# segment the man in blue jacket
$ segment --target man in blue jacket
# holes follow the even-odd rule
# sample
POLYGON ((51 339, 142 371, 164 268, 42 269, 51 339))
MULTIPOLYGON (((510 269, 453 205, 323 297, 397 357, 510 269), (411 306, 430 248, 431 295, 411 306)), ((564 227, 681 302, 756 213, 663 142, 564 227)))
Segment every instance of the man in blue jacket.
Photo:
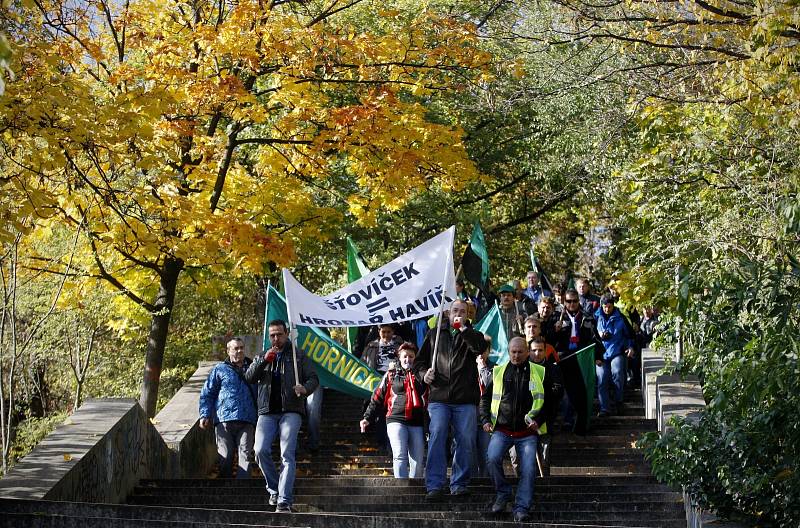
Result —
POLYGON ((616 308, 613 297, 605 294, 600 301, 600 307, 596 312, 597 332, 601 339, 605 349, 602 359, 596 359, 596 371, 598 382, 598 391, 600 407, 599 416, 603 417, 609 415, 612 409, 609 392, 609 383, 613 384, 614 388, 613 402, 617 413, 622 414, 624 384, 626 376, 626 357, 632 357, 635 352, 632 332, 620 310, 616 308))
POLYGON ((234 454, 238 446, 238 461, 237 478, 249 478, 249 465, 254 444, 255 425, 257 421, 255 393, 255 387, 245 381, 244 373, 250 364, 250 360, 244 356, 244 344, 241 339, 235 338, 227 342, 228 358, 214 367, 210 373, 201 392, 199 403, 200 425, 201 429, 208 429, 213 423, 220 462, 220 477, 231 477, 234 454))

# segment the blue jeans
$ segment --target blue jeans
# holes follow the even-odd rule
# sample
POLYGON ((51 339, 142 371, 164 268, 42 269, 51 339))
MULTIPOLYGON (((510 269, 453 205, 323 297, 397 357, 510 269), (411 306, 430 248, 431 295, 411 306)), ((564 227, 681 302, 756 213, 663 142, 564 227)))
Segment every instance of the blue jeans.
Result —
POLYGON ((446 458, 448 433, 452 424, 454 431, 454 448, 450 486, 451 492, 465 488, 470 483, 471 469, 477 426, 477 406, 473 404, 451 404, 435 402, 431 402, 428 407, 428 413, 430 418, 428 454, 426 464, 426 491, 440 490, 445 486, 446 480, 447 462, 446 458))
POLYGON ((226 478, 231 476, 234 453, 238 449, 238 465, 236 478, 250 478, 249 469, 250 456, 253 450, 254 434, 254 424, 243 421, 219 422, 215 427, 215 436, 220 464, 220 476, 226 478))
POLYGON ((308 420, 308 447, 314 450, 318 449, 320 445, 320 429, 322 409, 324 394, 324 390, 321 385, 306 398, 306 408, 308 420))
POLYGON ((538 436, 534 435, 520 438, 514 438, 496 430, 491 436, 488 452, 488 465, 489 473, 496 490, 497 498, 506 501, 511 499, 512 488, 505 478, 503 467, 503 460, 505 455, 512 446, 515 448, 520 466, 518 487, 513 511, 528 513, 532 504, 536 471, 536 459, 538 436))
POLYGON ((423 462, 425 445, 423 426, 410 426, 397 422, 389 422, 387 426, 387 432, 393 455, 393 467, 394 477, 399 479, 414 478, 422 478, 424 466, 423 462))
POLYGON ((256 428, 255 443, 256 457, 260 468, 265 477, 267 490, 270 496, 278 494, 278 503, 293 504, 293 487, 295 478, 296 464, 295 456, 297 441, 297 437, 302 421, 300 413, 288 413, 259 415, 256 428), (282 465, 279 477, 271 455, 271 446, 276 436, 279 436, 282 465))
POLYGON ((488 447, 490 439, 490 433, 485 432, 480 425, 477 430, 475 450, 473 456, 473 462, 472 471, 474 476, 479 477, 484 477, 488 476, 487 459, 488 451, 488 447))
POLYGON ((609 394, 609 383, 612 383, 614 387, 614 396, 613 403, 616 404, 623 401, 623 394, 626 375, 626 363, 624 354, 620 354, 609 360, 604 360, 602 366, 596 366, 596 372, 598 383, 598 395, 601 411, 610 412, 611 402, 609 394))

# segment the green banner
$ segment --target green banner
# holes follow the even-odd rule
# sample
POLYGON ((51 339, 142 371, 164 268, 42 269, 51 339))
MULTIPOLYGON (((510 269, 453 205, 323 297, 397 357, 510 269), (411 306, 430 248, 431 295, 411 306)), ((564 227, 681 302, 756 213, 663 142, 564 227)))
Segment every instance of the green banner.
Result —
POLYGON ((491 347, 491 351, 489 357, 489 363, 496 365, 502 365, 509 361, 508 348, 508 339, 500 315, 498 305, 495 303, 491 310, 477 323, 474 326, 475 329, 492 338, 491 347))
MULTIPOLYGON (((340 345, 317 327, 297 326, 297 343, 298 353, 302 353, 309 357, 315 365, 320 382, 324 386, 360 398, 369 398, 381 380, 381 376, 348 352, 340 345)), ((288 321, 285 298, 270 285, 267 294, 267 304, 265 316, 265 327, 268 322, 276 319, 288 321)), ((264 340, 264 350, 268 350, 270 346, 266 330, 264 340)))

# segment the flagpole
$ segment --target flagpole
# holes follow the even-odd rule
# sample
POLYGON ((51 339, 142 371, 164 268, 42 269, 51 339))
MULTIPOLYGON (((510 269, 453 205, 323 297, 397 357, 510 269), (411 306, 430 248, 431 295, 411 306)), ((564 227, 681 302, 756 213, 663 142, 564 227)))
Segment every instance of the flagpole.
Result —
POLYGON ((295 384, 300 384, 297 365, 297 356, 295 340, 292 335, 292 329, 294 328, 292 320, 292 314, 290 301, 286 284, 286 273, 289 271, 284 267, 282 276, 284 284, 284 290, 286 294, 287 315, 289 320, 289 338, 292 345, 293 363, 295 378, 295 384))
POLYGON ((266 349, 265 345, 268 337, 267 334, 268 328, 269 302, 269 298, 271 285, 271 281, 268 280, 266 291, 265 302, 265 311, 263 328, 262 341, 262 355, 266 355, 266 349))
POLYGON ((452 265, 453 253, 452 248, 452 238, 448 254, 448 258, 446 262, 442 284, 442 297, 439 308, 439 313, 436 321, 437 329, 432 358, 432 363, 431 367, 435 373, 436 370, 436 363, 438 351, 439 338, 441 332, 443 309, 445 302, 446 286, 448 271, 452 265))
POLYGON ((573 357, 578 355, 578 354, 587 350, 591 347, 595 346, 596 345, 592 344, 567 356, 560 358, 558 362, 562 362, 567 359, 569 359, 573 357))

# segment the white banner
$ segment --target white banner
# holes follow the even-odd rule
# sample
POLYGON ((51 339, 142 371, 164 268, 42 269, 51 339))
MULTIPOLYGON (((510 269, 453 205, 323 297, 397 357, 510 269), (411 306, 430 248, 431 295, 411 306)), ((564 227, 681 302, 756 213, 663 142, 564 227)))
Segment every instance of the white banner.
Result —
POLYGON ((453 247, 455 228, 454 226, 362 278, 325 297, 318 296, 305 289, 286 268, 282 269, 289 318, 292 324, 323 327, 364 326, 405 321, 438 314, 443 299, 454 299, 456 295, 453 262, 453 247))

